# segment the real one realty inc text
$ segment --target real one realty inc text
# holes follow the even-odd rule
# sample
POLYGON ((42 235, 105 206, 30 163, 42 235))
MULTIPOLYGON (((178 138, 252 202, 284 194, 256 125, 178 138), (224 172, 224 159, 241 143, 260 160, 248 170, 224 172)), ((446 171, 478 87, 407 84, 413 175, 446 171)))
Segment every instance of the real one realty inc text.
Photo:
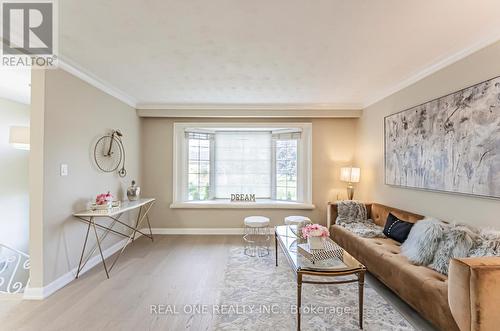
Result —
MULTIPOLYGON (((246 314, 296 314, 299 309, 297 305, 288 305, 284 306, 279 304, 261 304, 255 305, 221 304, 216 305, 200 304, 187 304, 183 305, 167 304, 151 304, 149 308, 150 314, 159 315, 199 314, 224 315, 229 314, 241 315, 246 314)), ((352 313, 352 309, 348 307, 322 306, 308 305, 303 305, 300 309, 301 314, 309 314, 313 315, 328 314, 344 315, 352 313)))

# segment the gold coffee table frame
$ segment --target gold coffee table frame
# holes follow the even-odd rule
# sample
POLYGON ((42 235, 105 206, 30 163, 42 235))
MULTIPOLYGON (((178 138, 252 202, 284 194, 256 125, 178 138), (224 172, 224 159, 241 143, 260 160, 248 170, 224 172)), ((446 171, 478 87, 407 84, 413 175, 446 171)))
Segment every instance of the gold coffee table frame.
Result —
POLYGON ((76 278, 78 278, 81 271, 98 248, 100 254, 102 263, 107 277, 109 279, 109 273, 129 243, 134 241, 137 233, 147 237, 153 241, 153 237, 148 214, 155 201, 154 197, 148 199, 140 199, 136 201, 130 201, 122 202, 120 207, 105 211, 86 211, 73 214, 73 216, 88 224, 85 238, 77 271, 76 278), (111 233, 127 238, 125 243, 111 265, 108 270, 101 246, 103 240, 111 233), (135 224, 133 227, 120 220, 121 216, 126 213, 138 209, 139 209, 135 224), (84 256, 88 240, 89 233, 92 227, 96 240, 96 245, 84 261, 84 256), (116 222, 133 231, 130 234, 121 232, 113 229, 116 222), (100 218, 106 218, 113 221, 108 225, 101 225, 95 221, 100 218), (149 235, 141 231, 141 225, 146 220, 149 230, 149 235), (97 228, 104 230, 103 234, 99 237, 97 228))
MULTIPOLYGON (((321 284, 326 285, 358 282, 359 300, 359 321, 360 329, 363 329, 363 306, 364 278, 366 270, 365 266, 359 262, 343 249, 339 245, 339 257, 331 258, 313 263, 300 254, 299 250, 295 251, 290 251, 290 243, 296 240, 298 244, 307 242, 297 237, 288 227, 295 227, 293 226, 284 225, 275 227, 275 248, 276 266, 278 266, 278 246, 280 246, 289 263, 296 275, 297 287, 297 330, 300 330, 301 324, 302 284, 321 284), (348 276, 353 274, 357 277, 352 279, 324 282, 325 281, 304 280, 304 276, 317 277, 317 276, 328 277, 348 276)), ((330 238, 326 238, 329 240, 334 243, 330 238)))

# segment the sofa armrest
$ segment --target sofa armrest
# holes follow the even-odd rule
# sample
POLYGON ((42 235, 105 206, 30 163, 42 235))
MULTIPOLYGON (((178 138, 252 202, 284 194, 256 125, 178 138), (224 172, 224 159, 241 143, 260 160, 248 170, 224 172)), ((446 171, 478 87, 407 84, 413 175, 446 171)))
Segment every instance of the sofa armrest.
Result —
POLYGON ((500 257, 478 257, 476 258, 468 258, 454 259, 450 261, 448 284, 448 300, 451 311, 454 318, 461 331, 478 331, 497 330, 500 326, 499 304, 500 300, 500 257))
POLYGON ((336 203, 328 202, 327 207, 327 228, 330 229, 330 227, 334 224, 337 217, 337 207, 336 203))

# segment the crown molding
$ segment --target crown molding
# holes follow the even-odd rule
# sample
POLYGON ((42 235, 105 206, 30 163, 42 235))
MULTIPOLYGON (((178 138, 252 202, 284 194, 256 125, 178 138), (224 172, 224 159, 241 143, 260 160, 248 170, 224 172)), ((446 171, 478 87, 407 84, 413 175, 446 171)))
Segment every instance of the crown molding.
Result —
POLYGON ((201 118, 205 117, 218 118, 357 118, 361 116, 362 108, 362 104, 161 104, 163 103, 149 104, 144 103, 137 106, 137 113, 141 117, 201 118))
POLYGON ((133 97, 122 91, 116 88, 111 84, 99 78, 95 75, 84 69, 72 61, 66 58, 59 57, 58 62, 58 67, 63 70, 77 77, 86 82, 94 87, 123 102, 131 107, 136 108, 137 102, 133 97))
POLYGON ((267 104, 263 103, 245 104, 232 104, 220 103, 195 104, 183 103, 178 104, 162 103, 137 103, 137 109, 175 110, 358 110, 362 109, 363 105, 359 103, 338 103, 332 104, 326 103, 293 103, 295 104, 287 103, 271 103, 267 104))
POLYGON ((374 95, 364 103, 362 109, 364 109, 386 98, 423 79, 452 64, 457 62, 478 51, 491 45, 500 40, 500 32, 498 32, 489 37, 482 40, 449 56, 437 61, 411 76, 386 89, 381 93, 374 95))
POLYGON ((345 109, 341 110, 329 109, 313 109, 309 108, 289 109, 278 108, 274 109, 266 108, 246 108, 237 108, 219 109, 215 108, 199 109, 192 109, 188 108, 180 109, 158 109, 154 108, 148 109, 137 109, 137 113, 139 117, 158 117, 181 118, 357 118, 361 117, 362 109, 345 109))

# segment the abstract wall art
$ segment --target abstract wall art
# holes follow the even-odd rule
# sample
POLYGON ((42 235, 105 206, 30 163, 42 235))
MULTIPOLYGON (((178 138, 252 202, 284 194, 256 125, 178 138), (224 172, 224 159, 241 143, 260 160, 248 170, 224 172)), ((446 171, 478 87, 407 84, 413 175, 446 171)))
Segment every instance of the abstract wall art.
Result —
POLYGON ((486 197, 500 198, 500 76, 389 116, 385 117, 385 183, 389 185, 474 195, 486 197))

